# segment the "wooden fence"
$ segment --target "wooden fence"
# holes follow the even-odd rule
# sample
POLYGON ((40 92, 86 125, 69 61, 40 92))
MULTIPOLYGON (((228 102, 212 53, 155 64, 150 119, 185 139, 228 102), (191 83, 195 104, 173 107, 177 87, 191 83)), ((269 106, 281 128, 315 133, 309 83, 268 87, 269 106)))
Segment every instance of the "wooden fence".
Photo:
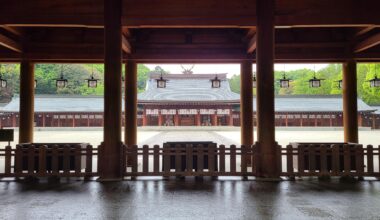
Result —
POLYGON ((297 147, 289 145, 285 148, 278 149, 281 151, 281 164, 283 165, 281 169, 281 176, 288 176, 292 177, 299 176, 351 176, 362 177, 367 176, 376 177, 380 177, 380 146, 376 148, 369 144, 365 149, 362 145, 356 144, 334 144, 330 145, 326 144, 310 144, 308 145, 300 145, 297 147))
MULTIPOLYGON (((188 144, 184 145, 144 146, 138 147, 137 145, 125 146, 123 152, 127 162, 123 175, 128 177, 147 176, 257 176, 257 171, 256 163, 260 156, 255 145, 251 146, 239 146, 233 145, 229 146, 212 144, 204 145, 195 145, 188 144)), ((367 177, 380 177, 380 146, 376 147, 369 145, 365 147, 357 144, 313 144, 289 145, 285 147, 277 146, 276 164, 278 167, 280 176, 294 177, 299 176, 344 176, 367 177)), ((30 144, 26 145, 19 145, 15 148, 8 146, 0 150, 0 178, 7 177, 47 177, 51 176, 64 177, 89 177, 98 176, 96 159, 99 151, 90 145, 70 144, 30 144)))
POLYGON ((17 145, 16 150, 10 146, 6 146, 5 149, 0 149, 0 162, 4 165, 2 170, 0 170, 0 177, 27 177, 31 176, 36 177, 47 177, 51 176, 62 177, 86 177, 97 176, 97 172, 93 169, 97 167, 93 165, 93 157, 97 155, 97 149, 94 149, 91 145, 75 144, 41 144, 37 145, 31 144, 24 144, 20 145, 17 145))
POLYGON ((244 146, 236 147, 236 145, 227 146, 221 144, 218 148, 215 144, 193 146, 192 144, 187 144, 186 146, 180 145, 173 147, 166 145, 162 147, 155 145, 152 147, 145 145, 140 148, 136 145, 130 146, 125 146, 125 151, 129 166, 125 171, 125 176, 211 176, 252 176, 255 172, 250 165, 250 162, 255 153, 255 146, 244 146))

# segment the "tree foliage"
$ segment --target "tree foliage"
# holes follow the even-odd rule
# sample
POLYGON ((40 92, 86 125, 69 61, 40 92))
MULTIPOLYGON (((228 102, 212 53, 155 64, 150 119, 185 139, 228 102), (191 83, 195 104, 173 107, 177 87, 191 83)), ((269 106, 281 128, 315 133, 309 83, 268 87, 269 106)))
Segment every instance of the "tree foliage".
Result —
MULTIPOLYGON (((104 64, 35 64, 35 78, 37 81, 36 94, 62 94, 85 95, 103 95, 104 87, 104 64), (67 88, 57 89, 55 79, 60 77, 62 72, 64 78, 68 79, 68 84, 67 88), (86 79, 90 78, 93 73, 94 78, 99 79, 97 88, 88 88, 86 79)), ((7 88, 0 90, 0 97, 7 97, 19 93, 20 69, 20 65, 10 64, 2 64, 2 69, 1 73, 3 78, 7 80, 8 84, 7 88)), ((138 88, 139 92, 144 91, 146 85, 146 81, 149 76, 150 69, 144 65, 138 65, 138 88)))
MULTIPOLYGON (((310 88, 308 80, 314 76, 314 70, 304 69, 295 70, 286 72, 286 77, 292 80, 289 88, 280 88, 279 81, 283 76, 284 71, 275 71, 275 94, 278 95, 337 95, 342 93, 342 91, 338 86, 338 81, 342 79, 342 66, 339 64, 331 64, 326 67, 316 72, 315 74, 317 78, 326 79, 323 80, 320 88, 310 88)), ((367 103, 371 105, 380 105, 380 88, 371 88, 368 80, 372 79, 375 75, 380 76, 380 64, 358 64, 357 70, 358 96, 361 98, 367 103)), ((240 93, 240 75, 235 75, 229 79, 231 90, 237 93, 240 93)))

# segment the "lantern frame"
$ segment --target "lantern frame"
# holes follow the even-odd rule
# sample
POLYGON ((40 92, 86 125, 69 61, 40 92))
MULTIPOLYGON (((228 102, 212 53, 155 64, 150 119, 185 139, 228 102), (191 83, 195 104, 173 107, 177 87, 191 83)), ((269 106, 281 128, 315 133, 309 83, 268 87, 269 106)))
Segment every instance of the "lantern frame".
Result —
POLYGON ((214 88, 220 88, 221 86, 221 81, 217 76, 216 74, 215 78, 210 80, 211 82, 211 87, 214 88))
POLYGON ((166 88, 166 82, 169 80, 164 79, 162 75, 162 72, 159 79, 156 79, 157 84, 157 88, 166 88))

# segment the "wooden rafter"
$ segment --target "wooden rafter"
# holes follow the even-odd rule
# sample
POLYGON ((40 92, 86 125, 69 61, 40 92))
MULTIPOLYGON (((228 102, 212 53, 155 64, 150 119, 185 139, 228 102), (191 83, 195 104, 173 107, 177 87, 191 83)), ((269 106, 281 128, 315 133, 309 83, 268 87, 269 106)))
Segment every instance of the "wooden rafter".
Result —
POLYGON ((374 25, 362 28, 355 33, 354 36, 357 37, 361 36, 375 29, 376 27, 377 26, 372 26, 374 25))
POLYGON ((357 44, 354 50, 355 53, 361 52, 373 47, 380 44, 380 33, 376 33, 378 34, 373 35, 357 44))
POLYGON ((247 53, 253 53, 256 49, 256 44, 257 46, 256 41, 256 35, 254 35, 249 41, 248 46, 247 53))
POLYGON ((127 38, 123 35, 122 36, 122 48, 124 52, 128 54, 131 53, 131 46, 127 38))
POLYGON ((9 32, 13 34, 14 35, 18 36, 22 36, 22 31, 21 29, 17 27, 13 27, 5 25, 0 25, 0 27, 9 32))
POLYGON ((22 52, 22 48, 20 44, 12 39, 0 33, 0 45, 5 47, 13 51, 20 53, 22 52))

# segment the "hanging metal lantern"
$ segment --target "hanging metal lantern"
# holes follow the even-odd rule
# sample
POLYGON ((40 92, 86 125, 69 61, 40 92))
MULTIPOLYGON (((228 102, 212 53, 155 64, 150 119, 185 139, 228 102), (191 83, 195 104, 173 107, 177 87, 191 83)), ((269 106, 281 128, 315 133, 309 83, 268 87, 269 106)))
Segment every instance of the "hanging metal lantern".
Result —
POLYGON ((162 72, 159 79, 156 79, 157 83, 157 88, 166 88, 166 82, 169 80, 164 79, 162 75, 162 72))
POLYGON ((380 79, 375 75, 375 77, 367 82, 370 82, 370 87, 375 88, 379 88, 380 86, 380 79))
POLYGON ((321 81, 326 79, 320 79, 315 76, 315 72, 314 74, 314 77, 313 78, 309 80, 309 87, 312 88, 317 88, 321 87, 321 81))
POLYGON ((377 67, 375 63, 375 74, 374 78, 368 81, 369 83, 370 81, 370 87, 375 88, 376 88, 380 87, 380 80, 377 76, 377 67))
POLYGON ((254 72, 252 82, 252 87, 255 88, 256 88, 257 84, 256 74, 254 72))
POLYGON ((343 80, 337 80, 339 81, 335 81, 339 84, 337 85, 339 89, 342 89, 343 87, 343 80))
POLYGON ((218 79, 217 74, 214 79, 211 79, 212 85, 211 83, 212 88, 220 88, 221 86, 221 81, 222 80, 218 79))
POLYGON ((63 73, 63 65, 61 65, 61 71, 60 78, 56 79, 56 87, 59 88, 65 88, 67 86, 68 82, 68 80, 64 78, 63 73))
POLYGON ((92 71, 91 78, 87 79, 88 83, 88 87, 91 88, 95 88, 97 87, 98 79, 96 79, 94 78, 93 65, 92 67, 92 71))
POLYGON ((283 77, 284 78, 280 79, 280 87, 283 88, 289 88, 290 86, 290 82, 293 81, 287 78, 285 73, 284 72, 283 77))
POLYGON ((2 74, 1 69, 2 65, 0 65, 0 88, 6 88, 7 86, 7 80, 6 80, 2 78, 2 74))

